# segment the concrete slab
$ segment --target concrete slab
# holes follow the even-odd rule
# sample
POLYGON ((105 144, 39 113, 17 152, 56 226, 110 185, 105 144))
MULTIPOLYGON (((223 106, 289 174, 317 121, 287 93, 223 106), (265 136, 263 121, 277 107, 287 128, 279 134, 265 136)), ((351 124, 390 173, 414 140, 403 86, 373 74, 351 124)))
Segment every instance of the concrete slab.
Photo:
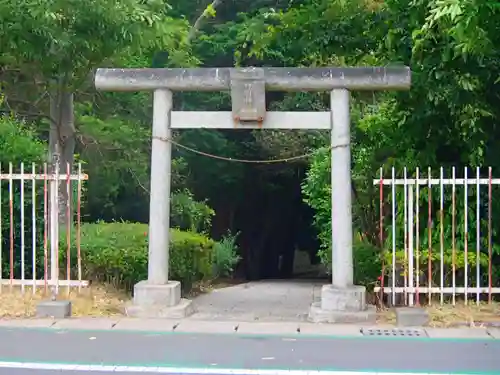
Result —
POLYGON ((141 305, 133 304, 126 306, 125 310, 128 317, 135 318, 142 318, 149 319, 154 318, 177 319, 181 319, 191 315, 196 311, 192 301, 187 299, 182 298, 178 304, 173 306, 167 306, 159 304, 157 305, 141 305))
POLYGON ((485 328, 449 328, 445 329, 433 328, 425 328, 426 332, 430 338, 486 338, 493 338, 488 334, 488 330, 485 328))
POLYGON ((66 329, 72 329, 99 330, 112 329, 119 320, 119 318, 114 319, 110 318, 69 318, 71 319, 58 320, 53 326, 53 328, 66 329))
POLYGON ((243 334, 280 334, 293 335, 298 334, 299 327, 299 323, 279 322, 242 322, 239 326, 237 332, 243 334))
POLYGON ((397 327, 409 327, 426 326, 429 322, 430 317, 426 309, 417 307, 402 307, 400 308, 395 308, 396 322, 397 327))
POLYGON ((366 308, 366 288, 363 286, 357 286, 355 285, 343 288, 338 288, 330 284, 323 285, 321 292, 321 305, 320 303, 321 310, 328 311, 364 311, 366 308))
POLYGON ((318 323, 338 323, 342 324, 375 323, 377 315, 375 306, 367 306, 365 310, 359 311, 325 310, 321 308, 321 301, 312 303, 309 311, 308 320, 309 322, 318 323))
POLYGON ((169 319, 143 319, 126 318, 119 320, 113 328, 115 330, 140 331, 156 331, 160 332, 165 331, 173 331, 175 326, 179 325, 179 320, 169 319))
POLYGON ((58 321, 48 318, 50 319, 10 319, 12 320, 4 319, 0 319, 0 327, 6 327, 37 328, 48 328, 58 321))
POLYGON ((39 302, 36 307, 36 316, 40 318, 45 318, 50 317, 58 319, 61 319, 70 317, 72 313, 72 308, 71 301, 67 300, 45 300, 39 302))
POLYGON ((303 334, 317 335, 334 336, 362 336, 360 331, 360 327, 356 325, 338 324, 324 324, 304 323, 300 323, 300 333, 303 334))
POLYGON ((243 321, 248 322, 252 322, 258 320, 266 320, 264 316, 250 312, 246 313, 239 311, 234 311, 234 315, 230 315, 227 311, 223 311, 219 312, 220 313, 213 311, 209 312, 198 312, 191 316, 186 318, 187 320, 200 321, 211 321, 234 322, 235 325, 243 321))
POLYGON ((185 321, 181 321, 175 329, 175 332, 205 333, 235 333, 238 323, 234 322, 212 321, 183 320, 185 321))
POLYGON ((166 284, 159 285, 151 284, 146 280, 143 280, 134 285, 134 294, 133 299, 135 305, 147 307, 148 306, 156 306, 173 307, 178 305, 181 300, 181 285, 179 281, 170 281, 166 284))
POLYGON ((500 339, 500 328, 488 328, 487 331, 490 336, 495 339, 500 339))

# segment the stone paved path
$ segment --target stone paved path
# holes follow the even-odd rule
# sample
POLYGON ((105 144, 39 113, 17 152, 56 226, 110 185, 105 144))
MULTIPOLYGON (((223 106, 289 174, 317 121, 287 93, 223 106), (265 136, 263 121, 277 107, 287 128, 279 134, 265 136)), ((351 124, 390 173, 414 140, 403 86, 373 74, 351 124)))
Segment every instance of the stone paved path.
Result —
POLYGON ((323 282, 319 280, 263 280, 215 290, 211 293, 203 294, 193 299, 198 311, 190 318, 197 320, 248 321, 304 321, 307 316, 311 303, 319 298, 323 282))

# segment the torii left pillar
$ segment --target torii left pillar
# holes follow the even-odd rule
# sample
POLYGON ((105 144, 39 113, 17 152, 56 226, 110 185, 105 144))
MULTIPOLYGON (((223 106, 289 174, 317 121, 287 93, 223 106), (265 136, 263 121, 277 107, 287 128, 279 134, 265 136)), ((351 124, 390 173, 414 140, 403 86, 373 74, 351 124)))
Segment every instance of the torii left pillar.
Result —
POLYGON ((134 288, 134 304, 127 309, 129 315, 144 317, 183 317, 195 311, 190 301, 181 298, 180 282, 169 280, 169 225, 170 203, 171 146, 170 140, 172 128, 279 129, 318 129, 331 130, 332 264, 332 284, 322 286, 321 302, 311 304, 309 319, 316 322, 342 322, 367 321, 374 317, 374 311, 366 305, 365 287, 353 285, 351 186, 351 169, 349 104, 350 90, 409 90, 411 73, 408 67, 387 68, 244 68, 240 69, 224 68, 174 69, 97 69, 95 83, 96 89, 111 91, 154 91, 149 240, 148 280, 139 282, 134 288), (265 90, 284 91, 330 91, 331 110, 327 112, 267 112, 265 106, 265 90), (172 112, 172 91, 225 91, 231 91, 232 112, 172 112))

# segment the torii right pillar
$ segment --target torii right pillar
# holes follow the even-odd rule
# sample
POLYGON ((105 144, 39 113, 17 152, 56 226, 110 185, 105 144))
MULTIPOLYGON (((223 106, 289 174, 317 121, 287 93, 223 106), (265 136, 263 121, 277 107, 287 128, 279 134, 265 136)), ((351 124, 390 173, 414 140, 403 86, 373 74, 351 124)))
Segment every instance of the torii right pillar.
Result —
POLYGON ((376 316, 375 307, 366 305, 366 287, 353 284, 353 256, 352 241, 353 237, 352 216, 351 161, 350 138, 350 91, 344 88, 331 90, 330 100, 331 120, 331 178, 332 262, 332 283, 323 286, 321 292, 321 301, 312 303, 309 314, 309 320, 314 322, 333 323, 349 323, 374 320, 376 316))
MULTIPOLYGON (((353 235, 352 212, 351 165, 350 134, 350 93, 348 89, 340 88, 331 91, 330 101, 331 119, 331 180, 332 260, 332 283, 323 286, 321 292, 321 300, 312 302, 308 319, 313 322, 324 323, 342 323, 369 322, 376 320, 376 307, 367 305, 366 300, 366 287, 354 285, 353 274, 353 250, 352 245, 353 235)), ((407 83, 409 88, 410 82, 410 72, 408 68, 407 83)))

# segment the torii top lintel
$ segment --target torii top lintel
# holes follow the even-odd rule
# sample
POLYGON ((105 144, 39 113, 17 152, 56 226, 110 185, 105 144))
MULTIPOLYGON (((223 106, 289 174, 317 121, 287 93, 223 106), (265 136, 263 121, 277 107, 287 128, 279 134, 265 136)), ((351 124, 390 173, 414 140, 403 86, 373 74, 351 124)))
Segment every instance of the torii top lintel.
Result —
POLYGON ((266 90, 279 91, 328 91, 338 88, 343 88, 351 90, 409 90, 411 83, 411 72, 409 67, 403 66, 396 67, 349 67, 345 68, 335 67, 313 68, 273 68, 269 67, 261 68, 182 68, 104 69, 97 69, 95 76, 95 89, 106 91, 149 91, 159 89, 169 89, 173 91, 225 91, 230 90, 232 77, 240 74, 250 76, 258 72, 257 76, 263 76, 266 90))

